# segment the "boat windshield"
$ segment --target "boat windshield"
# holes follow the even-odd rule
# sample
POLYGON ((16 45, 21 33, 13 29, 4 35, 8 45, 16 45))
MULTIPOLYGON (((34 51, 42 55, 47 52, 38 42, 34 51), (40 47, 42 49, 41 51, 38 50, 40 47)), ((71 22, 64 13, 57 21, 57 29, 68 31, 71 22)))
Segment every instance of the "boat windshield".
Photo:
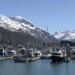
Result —
POLYGON ((57 47, 56 50, 56 51, 60 51, 57 47))
POLYGON ((53 48, 53 51, 60 51, 60 49, 58 48, 53 48))
POLYGON ((2 49, 0 49, 0 50, 4 50, 2 49))

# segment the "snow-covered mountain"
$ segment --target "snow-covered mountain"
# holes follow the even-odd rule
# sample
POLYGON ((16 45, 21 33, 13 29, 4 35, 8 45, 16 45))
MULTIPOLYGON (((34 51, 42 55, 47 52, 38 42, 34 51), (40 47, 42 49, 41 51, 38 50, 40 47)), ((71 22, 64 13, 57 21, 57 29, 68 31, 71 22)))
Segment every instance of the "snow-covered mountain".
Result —
POLYGON ((52 43, 58 41, 53 37, 54 36, 45 31, 40 29, 40 28, 35 27, 33 23, 28 20, 27 20, 24 18, 20 16, 12 17, 4 16, 0 16, 0 41, 3 42, 1 41, 11 42, 12 38, 12 33, 13 31, 13 35, 14 39, 13 37, 14 42, 21 43, 22 44, 26 43, 25 44, 28 42, 32 42, 31 43, 35 42, 39 44, 41 47, 41 41, 43 43, 47 42, 45 43, 52 43))
POLYGON ((75 39, 75 30, 71 31, 67 31, 61 32, 55 32, 53 35, 54 37, 60 40, 65 40, 74 41, 75 39))
POLYGON ((13 31, 17 31, 18 29, 22 29, 24 31, 28 29, 36 29, 32 24, 31 22, 25 20, 23 17, 19 16, 13 17, 1 16, 0 19, 0 26, 10 30, 13 31))
POLYGON ((35 26, 31 23, 33 22, 28 21, 24 18, 20 16, 12 17, 4 16, 0 16, 0 27, 2 27, 11 31, 16 32, 24 32, 33 36, 36 38, 47 39, 48 39, 52 36, 50 34, 36 27, 33 27, 35 26), (50 36, 50 37, 49 38, 49 36, 50 36))

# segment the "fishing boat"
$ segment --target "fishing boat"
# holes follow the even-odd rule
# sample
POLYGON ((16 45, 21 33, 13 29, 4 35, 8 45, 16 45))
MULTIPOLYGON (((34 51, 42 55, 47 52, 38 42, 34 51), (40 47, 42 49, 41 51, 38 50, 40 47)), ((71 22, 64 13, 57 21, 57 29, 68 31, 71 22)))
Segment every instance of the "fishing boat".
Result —
POLYGON ((65 61, 65 55, 66 57, 65 50, 63 50, 56 48, 57 49, 53 49, 52 52, 51 58, 52 62, 61 62, 65 61))
POLYGON ((31 57, 31 58, 23 56, 24 55, 17 55, 19 56, 15 56, 14 55, 13 60, 18 63, 31 62, 32 62, 36 60, 40 58, 38 57, 31 57))
POLYGON ((27 60, 27 58, 22 55, 15 55, 17 56, 13 56, 14 63, 15 62, 26 62, 27 60))
POLYGON ((13 56, 13 60, 16 62, 32 62, 40 58, 40 56, 38 52, 34 51, 27 51, 26 53, 22 54, 20 54, 13 56))
POLYGON ((75 59, 75 47, 71 47, 71 59, 75 59))

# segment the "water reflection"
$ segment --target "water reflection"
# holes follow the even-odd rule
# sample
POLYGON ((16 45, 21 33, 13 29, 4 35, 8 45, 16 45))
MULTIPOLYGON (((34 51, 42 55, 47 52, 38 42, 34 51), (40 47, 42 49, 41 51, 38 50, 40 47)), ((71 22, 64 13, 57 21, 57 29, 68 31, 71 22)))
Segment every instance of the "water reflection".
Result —
POLYGON ((69 63, 66 63, 66 75, 69 75, 69 63))
POLYGON ((0 75, 74 75, 75 73, 74 69, 75 70, 74 64, 75 66, 75 61, 71 61, 70 63, 57 63, 53 64, 48 61, 50 60, 37 60, 37 61, 30 63, 15 63, 11 61, 4 61, 0 62, 0 75))

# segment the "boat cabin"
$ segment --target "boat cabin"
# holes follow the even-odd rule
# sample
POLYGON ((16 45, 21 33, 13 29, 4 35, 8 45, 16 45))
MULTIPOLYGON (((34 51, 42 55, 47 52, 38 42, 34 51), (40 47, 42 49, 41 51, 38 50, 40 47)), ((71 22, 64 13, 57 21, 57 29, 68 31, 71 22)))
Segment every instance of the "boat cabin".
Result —
POLYGON ((0 48, 0 56, 4 55, 3 54, 4 49, 2 48, 0 48))

